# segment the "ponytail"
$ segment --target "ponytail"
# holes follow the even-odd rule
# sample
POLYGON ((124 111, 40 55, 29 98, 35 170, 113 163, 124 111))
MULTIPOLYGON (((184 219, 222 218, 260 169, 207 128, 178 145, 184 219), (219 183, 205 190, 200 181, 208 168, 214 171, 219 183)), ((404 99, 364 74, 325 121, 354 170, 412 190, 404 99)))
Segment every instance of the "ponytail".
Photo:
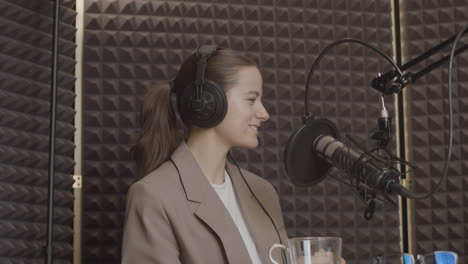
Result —
POLYGON ((148 89, 147 93, 144 98, 140 115, 140 130, 135 136, 131 149, 134 158, 136 163, 138 178, 141 178, 154 170, 169 159, 170 156, 181 142, 182 136, 178 130, 176 124, 176 117, 170 102, 170 87, 169 83, 162 83, 154 86, 148 89))

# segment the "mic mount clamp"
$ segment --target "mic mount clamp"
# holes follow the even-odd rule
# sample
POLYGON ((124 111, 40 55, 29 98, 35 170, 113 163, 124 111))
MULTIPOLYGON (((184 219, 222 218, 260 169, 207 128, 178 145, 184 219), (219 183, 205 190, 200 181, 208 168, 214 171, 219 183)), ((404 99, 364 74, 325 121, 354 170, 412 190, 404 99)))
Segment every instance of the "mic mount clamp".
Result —
POLYGON ((410 83, 414 82, 413 78, 413 74, 411 72, 407 73, 402 77, 399 77, 396 71, 391 71, 384 74, 385 75, 380 75, 372 80, 372 87, 380 92, 385 95, 389 95, 394 93, 398 93, 405 87, 410 83), (397 78, 397 80, 394 79, 397 78))

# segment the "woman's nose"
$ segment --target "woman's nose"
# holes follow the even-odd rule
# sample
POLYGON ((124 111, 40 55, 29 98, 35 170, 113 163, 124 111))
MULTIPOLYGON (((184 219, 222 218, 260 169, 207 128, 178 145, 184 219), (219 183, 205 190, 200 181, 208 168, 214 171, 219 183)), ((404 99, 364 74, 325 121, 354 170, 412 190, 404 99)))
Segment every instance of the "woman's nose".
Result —
POLYGON ((264 121, 268 120, 269 119, 269 115, 266 109, 262 103, 260 104, 260 108, 257 113, 257 117, 263 120, 264 121))

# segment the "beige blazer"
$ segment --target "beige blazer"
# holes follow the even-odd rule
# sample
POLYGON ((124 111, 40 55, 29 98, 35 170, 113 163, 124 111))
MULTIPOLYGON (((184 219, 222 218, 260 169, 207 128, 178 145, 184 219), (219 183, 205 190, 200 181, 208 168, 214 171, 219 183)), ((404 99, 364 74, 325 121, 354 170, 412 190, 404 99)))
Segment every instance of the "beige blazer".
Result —
MULTIPOLYGON (((201 170, 187 145, 183 141, 171 157, 177 168, 169 161, 163 164, 159 168, 132 185, 128 191, 122 250, 122 264, 175 264, 179 263, 190 264, 220 264, 224 263, 237 264, 245 264, 252 263, 244 243, 229 213, 201 170)), ((263 263, 270 263, 268 256, 269 249, 273 243, 280 243, 277 234, 271 222, 251 193, 241 177, 236 166, 228 162, 225 167, 231 178, 238 201, 246 223, 251 233, 263 263)), ((270 215, 278 228, 285 244, 287 238, 278 197, 272 185, 265 180, 247 171, 243 170, 244 175, 252 190, 270 215)), ((273 257, 278 260, 282 260, 278 249, 273 257)))

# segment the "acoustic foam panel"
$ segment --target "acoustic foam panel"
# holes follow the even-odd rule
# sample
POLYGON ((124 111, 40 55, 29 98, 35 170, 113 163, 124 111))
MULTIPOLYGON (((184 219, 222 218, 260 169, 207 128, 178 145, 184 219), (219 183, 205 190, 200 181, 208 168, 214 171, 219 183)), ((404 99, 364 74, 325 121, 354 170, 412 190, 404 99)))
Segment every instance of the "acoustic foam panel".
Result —
MULTIPOLYGON (((52 47, 53 1, 0 0, 0 60, 0 142, 0 263, 11 264, 30 263, 43 263, 46 238, 47 208, 47 198, 49 111, 52 47)), ((72 187, 73 153, 74 113, 75 17, 74 1, 61 1, 61 18, 59 46, 60 52, 59 60, 56 155, 54 235, 55 263, 72 263, 73 249, 73 198, 72 187)))
MULTIPOLYGON (((466 263, 468 251, 468 235, 467 231, 468 217, 468 177, 468 154, 467 150, 468 134, 468 56, 466 52, 456 57, 453 72, 453 101, 454 117, 453 121, 454 135, 452 158, 448 168, 447 180, 443 182, 440 190, 431 197, 414 203, 414 251, 419 254, 426 254, 436 250, 449 250, 457 252, 462 256, 458 263, 466 263)), ((448 63, 420 79, 414 84, 407 88, 409 150, 412 160, 420 166, 420 170, 415 171, 412 177, 414 190, 420 193, 425 193, 431 190, 439 180, 443 172, 444 163, 447 153, 449 123, 448 118, 449 109, 448 100, 448 63)), ((468 24, 468 3, 461 1, 417 1, 406 2, 404 6, 406 57, 406 62, 459 32, 468 24)), ((445 55, 451 52, 449 47, 411 71, 416 72, 445 55)), ((466 37, 463 37, 457 46, 461 47, 466 44, 466 37)))
MULTIPOLYGON (((295 128, 299 126, 303 109, 304 87, 309 68, 321 49, 333 41, 345 37, 353 37, 368 41, 391 55, 391 7, 389 1, 241 1, 108 1, 86 0, 85 5, 84 82, 84 113, 83 240, 84 263, 115 263, 120 261, 120 251, 126 193, 130 184, 135 181, 134 165, 128 152, 130 136, 136 131, 138 114, 143 94, 150 85, 173 78, 182 62, 198 45, 216 43, 245 53, 259 63, 263 76, 263 101, 271 116, 261 132, 261 146, 254 150, 236 150, 234 154, 241 165, 271 182, 278 189, 289 236, 342 236, 344 245, 344 256, 349 264, 369 262, 375 254, 398 251, 400 242, 398 208, 380 204, 373 219, 367 222, 363 217, 364 206, 349 188, 329 178, 320 184, 310 188, 296 188, 282 171, 282 157, 286 141, 295 128)), ((358 46, 343 45, 336 48, 324 59, 318 72, 311 83, 309 103, 314 114, 331 119, 336 122, 342 134, 351 134, 360 141, 374 144, 368 140, 376 128, 380 102, 379 94, 370 88, 370 82, 377 74, 391 69, 377 54, 358 46)), ((388 97, 386 106, 393 110, 393 97, 388 97)), ((334 174, 347 179, 345 174, 334 174)))

